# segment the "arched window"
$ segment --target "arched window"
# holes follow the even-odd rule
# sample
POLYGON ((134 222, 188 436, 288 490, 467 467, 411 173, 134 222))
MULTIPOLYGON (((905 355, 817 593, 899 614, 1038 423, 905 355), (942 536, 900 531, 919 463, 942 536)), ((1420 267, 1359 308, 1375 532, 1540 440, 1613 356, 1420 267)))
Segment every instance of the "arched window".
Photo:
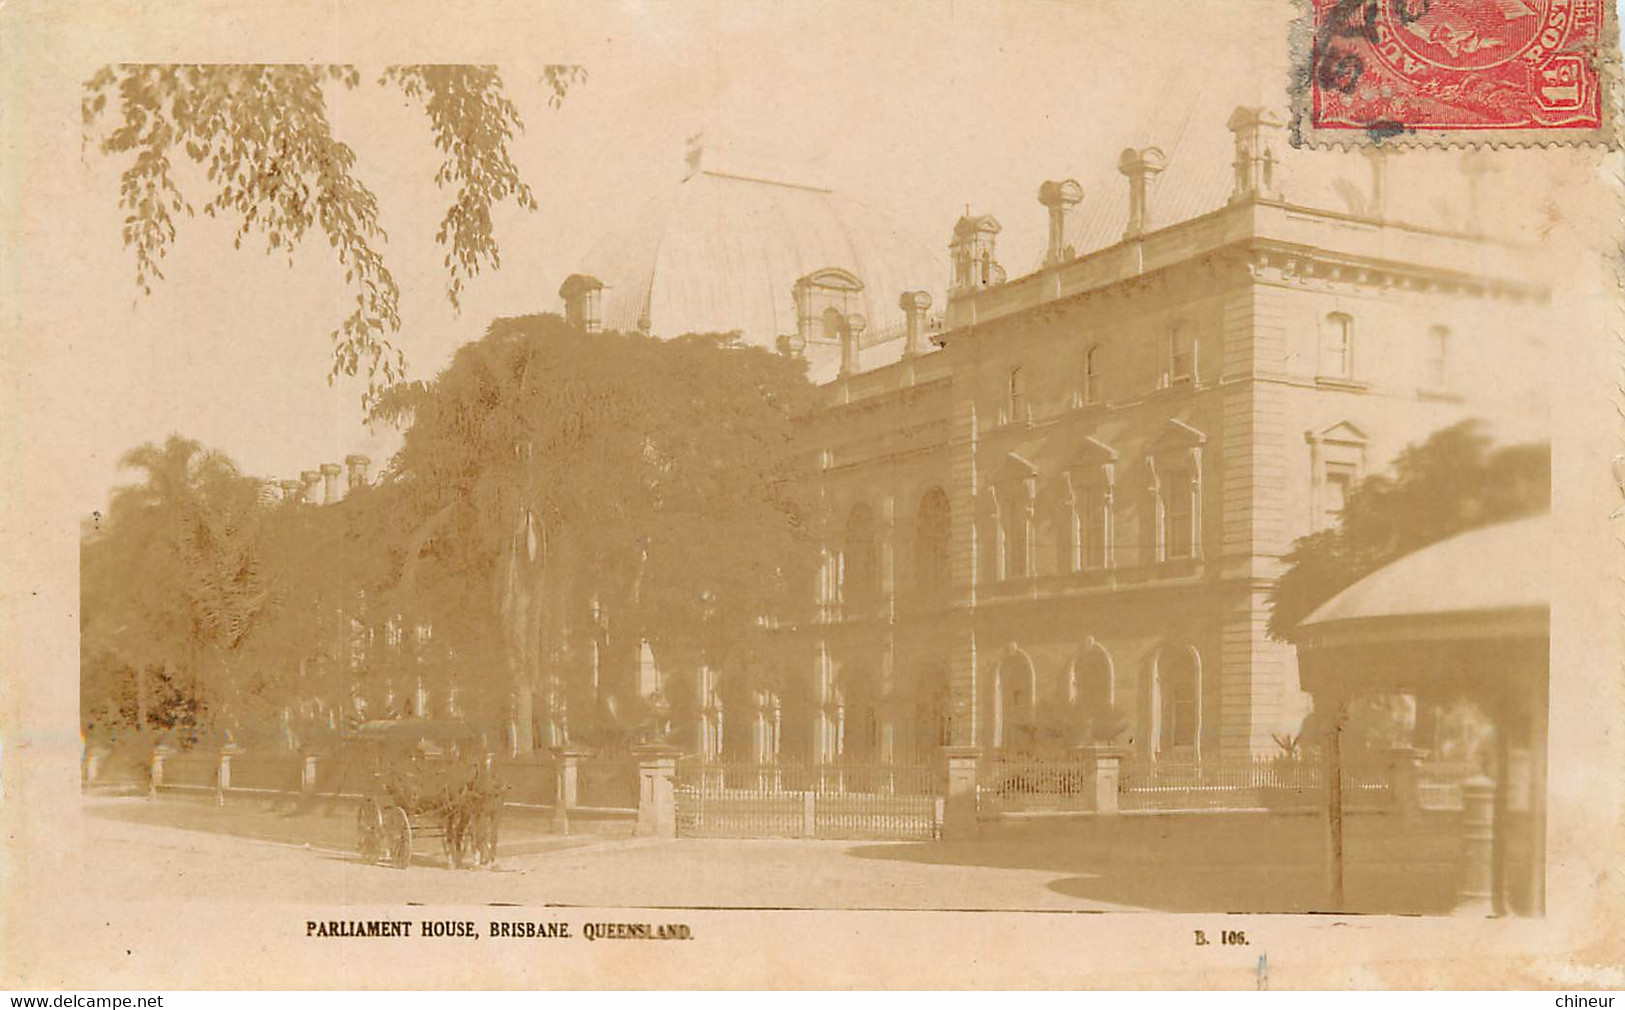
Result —
POLYGON ((1342 379, 1352 379, 1354 371, 1354 338, 1352 317, 1342 312, 1335 312, 1326 316, 1322 327, 1318 374, 1323 377, 1342 379))
POLYGON ((1109 656, 1099 644, 1091 641, 1079 651, 1070 669, 1067 687, 1067 701, 1074 743, 1105 742, 1115 734, 1113 669, 1109 656))
POLYGON ((1200 669, 1197 654, 1189 647, 1163 649, 1158 662, 1158 673, 1161 704, 1161 745, 1164 750, 1172 748, 1196 748, 1200 730, 1199 691, 1200 669))
POLYGON ((916 513, 914 563, 916 595, 922 606, 935 607, 945 604, 950 594, 949 556, 951 513, 948 497, 940 487, 933 487, 922 496, 916 513))
POLYGON ((1030 751, 1037 742, 1037 690, 1036 673, 1030 658, 1013 646, 998 662, 993 679, 994 702, 993 711, 993 747, 1009 751, 1030 751))
POLYGON ((1026 419, 1026 408, 1024 393, 1025 378, 1023 370, 1019 365, 1010 369, 1007 379, 1006 401, 1007 419, 1010 423, 1016 423, 1026 419))
POLYGON ((1102 401, 1103 385, 1104 354, 1100 345, 1093 345, 1085 351, 1084 362, 1083 402, 1086 406, 1096 404, 1102 401))
POLYGON ((1451 334, 1449 328, 1442 326, 1433 326, 1428 330, 1426 348, 1427 354, 1425 380, 1429 387, 1439 390, 1448 388, 1450 376, 1450 352, 1451 334))
POLYGON ((847 520, 844 536, 842 580, 842 596, 843 612, 848 616, 871 615, 878 606, 880 593, 878 555, 873 514, 867 506, 860 504, 853 508, 847 520))

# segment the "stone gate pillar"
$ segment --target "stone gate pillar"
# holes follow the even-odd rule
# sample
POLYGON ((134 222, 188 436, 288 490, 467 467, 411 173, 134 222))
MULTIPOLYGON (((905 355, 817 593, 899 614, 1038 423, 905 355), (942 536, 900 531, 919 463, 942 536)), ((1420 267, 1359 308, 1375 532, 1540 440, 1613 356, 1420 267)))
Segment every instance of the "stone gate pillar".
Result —
POLYGON ((978 834, 977 809, 977 783, 979 762, 982 754, 981 748, 972 746, 949 746, 942 749, 947 765, 947 784, 942 831, 942 837, 946 840, 974 838, 978 834))
POLYGON ((634 835, 639 837, 672 838, 676 837, 675 798, 674 779, 679 749, 668 744, 652 743, 633 748, 639 763, 639 800, 634 835))

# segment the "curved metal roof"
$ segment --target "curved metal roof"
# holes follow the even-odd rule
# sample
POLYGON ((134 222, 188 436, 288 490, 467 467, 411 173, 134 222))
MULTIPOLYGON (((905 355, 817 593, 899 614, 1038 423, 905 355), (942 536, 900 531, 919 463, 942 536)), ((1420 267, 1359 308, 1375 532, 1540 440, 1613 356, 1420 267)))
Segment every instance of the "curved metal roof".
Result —
POLYGON ((930 290, 936 304, 942 305, 946 264, 929 246, 863 204, 822 188, 712 171, 699 171, 645 206, 632 225, 607 236, 583 260, 580 271, 603 281, 603 325, 608 329, 648 331, 666 337, 692 332, 740 330, 748 343, 771 348, 779 335, 795 333, 797 320, 792 288, 798 278, 829 266, 846 270, 863 280, 862 309, 871 330, 901 325, 900 296, 906 290, 930 290))
POLYGON ((1478 615, 1486 616, 1548 611, 1550 597, 1548 576, 1553 535, 1550 513, 1475 528, 1420 549, 1394 561, 1344 589, 1298 625, 1299 634, 1312 637, 1327 630, 1384 622, 1421 622, 1478 615))

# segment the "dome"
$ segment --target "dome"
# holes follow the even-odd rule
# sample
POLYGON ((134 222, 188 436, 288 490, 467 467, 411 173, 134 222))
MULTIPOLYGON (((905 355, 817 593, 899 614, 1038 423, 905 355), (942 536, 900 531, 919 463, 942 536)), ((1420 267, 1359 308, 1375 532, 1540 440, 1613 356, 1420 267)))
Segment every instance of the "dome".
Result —
POLYGON ((828 267, 849 272, 864 284, 854 306, 867 319, 866 345, 903 327, 899 298, 904 291, 925 290, 942 306, 946 266, 930 247, 872 209, 825 188, 712 170, 695 170, 669 192, 647 204, 632 225, 606 236, 583 260, 579 272, 602 281, 601 322, 605 329, 648 332, 667 337, 688 333, 740 331, 747 342, 772 349, 779 336, 796 333, 798 321, 793 288, 798 279, 828 267))

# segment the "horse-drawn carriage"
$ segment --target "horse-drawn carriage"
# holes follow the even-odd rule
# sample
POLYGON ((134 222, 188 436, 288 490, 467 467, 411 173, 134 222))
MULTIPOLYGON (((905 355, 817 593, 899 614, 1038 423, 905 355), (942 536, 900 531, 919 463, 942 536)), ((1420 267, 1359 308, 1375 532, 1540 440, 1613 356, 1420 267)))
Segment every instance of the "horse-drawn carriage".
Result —
POLYGON ((415 838, 441 837, 448 867, 459 868, 472 856, 479 866, 494 864, 504 788, 487 766, 475 731, 458 721, 393 720, 367 723, 359 727, 358 738, 372 765, 373 781, 357 810, 357 848, 364 861, 403 868, 410 864, 415 838))

